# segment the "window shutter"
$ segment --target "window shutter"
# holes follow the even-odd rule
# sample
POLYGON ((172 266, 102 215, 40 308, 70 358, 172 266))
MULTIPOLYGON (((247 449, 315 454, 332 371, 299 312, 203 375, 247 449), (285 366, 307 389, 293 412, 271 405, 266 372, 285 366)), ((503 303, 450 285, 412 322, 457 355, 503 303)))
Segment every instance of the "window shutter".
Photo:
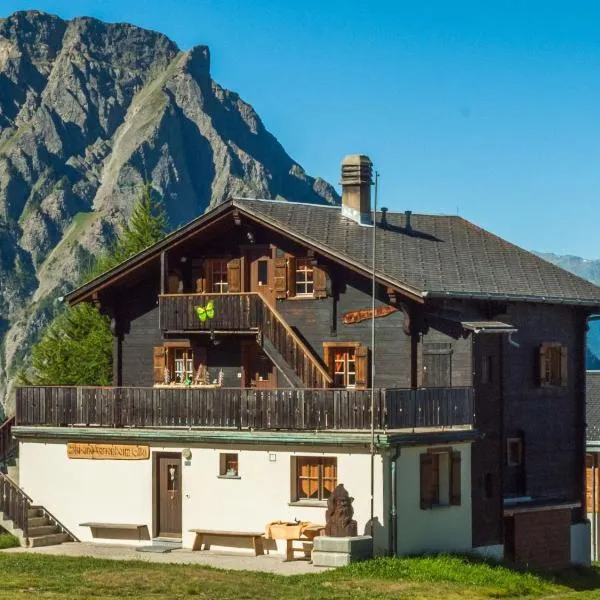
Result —
POLYGON ((229 292, 236 293, 241 292, 241 266, 239 258, 234 258, 228 262, 227 267, 228 289, 229 292))
POLYGON ((568 350, 566 346, 560 346, 560 356, 561 364, 560 362, 561 370, 561 386, 567 386, 568 382, 568 354, 567 350, 568 350))
POLYGON ((422 510, 431 509, 433 502, 433 456, 429 454, 420 454, 420 507, 422 510))
POLYGON ((280 299, 285 299, 287 296, 287 262, 285 258, 276 258, 274 261, 274 284, 275 298, 280 299))
POLYGON ((164 383, 164 370, 166 366, 166 352, 164 346, 154 347, 153 358, 153 379, 155 384, 160 384, 164 383))
POLYGON ((451 454, 450 483, 450 505, 461 505, 461 453, 458 451, 453 451, 451 454))
POLYGON ((544 343, 540 345, 539 352, 539 380, 541 386, 545 386, 549 384, 547 377, 548 370, 547 366, 547 362, 549 359, 548 344, 544 343))
POLYGON ((327 297, 327 275, 325 271, 320 267, 314 266, 313 269, 314 295, 315 298, 319 299, 327 297))
POLYGON ((356 389, 366 389, 369 384, 368 378, 369 372, 369 352, 367 347, 363 345, 359 345, 356 349, 355 356, 356 378, 356 389))
POLYGON ((295 257, 291 256, 287 260, 287 271, 286 275, 287 285, 287 296, 292 297, 296 296, 296 261, 295 257))
POLYGON ((212 288, 212 282, 213 278, 212 276, 213 268, 213 264, 211 260, 205 260, 204 265, 204 279, 205 277, 203 293, 210 293, 214 291, 212 288))

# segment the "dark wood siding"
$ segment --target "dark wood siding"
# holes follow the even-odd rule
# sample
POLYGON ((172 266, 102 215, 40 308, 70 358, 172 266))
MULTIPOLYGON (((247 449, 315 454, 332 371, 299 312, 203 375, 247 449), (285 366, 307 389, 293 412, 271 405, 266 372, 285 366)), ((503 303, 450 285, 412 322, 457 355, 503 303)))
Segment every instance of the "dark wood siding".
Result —
POLYGON ((520 344, 518 349, 503 339, 504 408, 504 424, 505 436, 516 431, 523 433, 526 482, 526 494, 536 498, 562 498, 574 501, 582 501, 584 484, 584 400, 585 378, 584 355, 584 316, 570 307, 516 303, 509 305, 507 320, 520 330, 512 337, 520 344), (568 386, 544 387, 539 386, 539 347, 542 342, 559 342, 568 347, 568 386))

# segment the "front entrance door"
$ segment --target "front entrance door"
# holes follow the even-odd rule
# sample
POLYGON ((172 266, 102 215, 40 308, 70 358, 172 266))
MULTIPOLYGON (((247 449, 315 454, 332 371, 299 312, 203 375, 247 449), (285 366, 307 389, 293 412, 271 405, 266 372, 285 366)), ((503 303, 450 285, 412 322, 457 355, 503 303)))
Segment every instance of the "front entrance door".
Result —
POLYGON ((158 537, 167 537, 182 538, 182 487, 181 454, 159 454, 156 459, 155 469, 156 493, 155 497, 156 507, 156 533, 158 537))
POLYGON ((271 250, 267 247, 258 247, 247 250, 248 272, 249 279, 246 288, 252 292, 259 292, 270 304, 274 304, 275 300, 273 276, 273 266, 271 258, 271 250))

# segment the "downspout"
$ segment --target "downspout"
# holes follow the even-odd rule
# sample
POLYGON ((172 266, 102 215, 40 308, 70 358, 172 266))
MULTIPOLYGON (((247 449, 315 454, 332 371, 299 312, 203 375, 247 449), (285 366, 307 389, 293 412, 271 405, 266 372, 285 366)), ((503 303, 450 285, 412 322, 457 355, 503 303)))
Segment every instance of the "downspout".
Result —
POLYGON ((397 512, 397 460, 400 455, 400 448, 396 446, 393 453, 390 457, 390 552, 391 556, 397 556, 397 521, 398 517, 397 512))

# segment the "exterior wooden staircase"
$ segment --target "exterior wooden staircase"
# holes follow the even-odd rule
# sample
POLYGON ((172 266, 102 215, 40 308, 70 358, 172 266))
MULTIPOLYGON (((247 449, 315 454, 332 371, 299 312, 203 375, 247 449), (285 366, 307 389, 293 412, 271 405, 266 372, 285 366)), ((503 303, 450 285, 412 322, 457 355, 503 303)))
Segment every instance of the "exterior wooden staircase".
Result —
POLYGON ((5 421, 0 427, 0 530, 5 530, 18 538, 23 546, 35 547, 60 544, 69 541, 77 541, 77 538, 43 507, 34 505, 32 499, 18 486, 18 469, 17 446, 11 434, 11 429, 14 422, 14 417, 5 421))

